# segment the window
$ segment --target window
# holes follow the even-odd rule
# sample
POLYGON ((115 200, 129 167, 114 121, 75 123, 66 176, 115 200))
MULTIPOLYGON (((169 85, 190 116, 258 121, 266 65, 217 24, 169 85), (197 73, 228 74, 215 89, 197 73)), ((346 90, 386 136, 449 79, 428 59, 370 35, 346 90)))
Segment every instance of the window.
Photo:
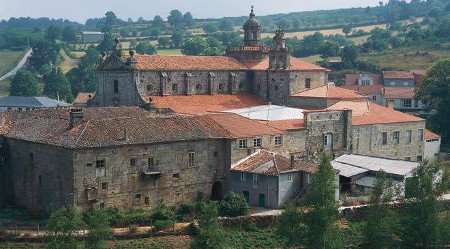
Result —
POLYGON ((408 143, 408 144, 412 142, 412 130, 406 130, 406 143, 408 143))
POLYGON ((153 89, 152 85, 148 84, 150 85, 147 85, 147 92, 152 92, 153 90, 153 89))
POLYGON ((275 139, 275 146, 281 146, 283 142, 283 137, 281 136, 276 136, 275 139))
POLYGON ((119 93, 119 87, 118 80, 114 80, 114 93, 119 93))
POLYGON ((238 141, 238 147, 239 149, 243 149, 247 148, 247 141, 246 139, 242 139, 238 141))
POLYGON ((400 141, 400 132, 398 131, 394 131, 392 135, 392 138, 397 145, 400 141))
POLYGON ((100 203, 99 204, 100 209, 104 209, 105 207, 105 203, 102 202, 100 203))
POLYGON ((274 90, 277 91, 278 91, 278 85, 274 85, 274 90))
POLYGON ((310 184, 311 180, 310 176, 311 176, 308 172, 307 175, 307 183, 310 184))
POLYGON ((306 78, 305 81, 305 88, 307 89, 311 88, 311 79, 310 78, 306 78))
POLYGON ((417 160, 418 162, 422 162, 422 156, 417 156, 417 160))
POLYGON ((195 152, 189 152, 188 155, 188 166, 190 167, 194 167, 195 165, 195 152))
POLYGON ((410 161, 411 159, 411 157, 405 157, 405 161, 410 161))
POLYGON ((175 173, 174 175, 173 173, 173 178, 175 178, 179 179, 180 178, 180 174, 179 173, 175 173))
POLYGON ((92 163, 87 163, 86 166, 88 167, 92 167, 92 163))
POLYGON ((102 187, 101 185, 102 190, 107 190, 108 188, 108 184, 109 183, 106 182, 102 183, 102 187))
POLYGON ((136 159, 135 158, 131 158, 130 161, 130 166, 136 166, 136 159))
POLYGON ((258 175, 257 174, 253 174, 253 188, 257 188, 258 186, 258 175))
POLYGON ((220 91, 222 91, 224 87, 223 88, 224 84, 223 83, 219 83, 218 87, 220 91))
POLYGON ((178 84, 172 84, 172 91, 173 93, 177 93, 178 91, 178 84))
POLYGON ((135 194, 134 197, 134 201, 133 199, 134 204, 140 204, 141 200, 141 194, 135 194))
POLYGON ((202 90, 202 85, 201 84, 197 84, 196 87, 196 91, 198 92, 202 90))
POLYGON ((288 182, 292 182, 292 174, 288 174, 288 182))
POLYGON ((373 101, 376 101, 377 100, 377 96, 375 95, 373 95, 372 98, 373 101))
POLYGON ((417 140, 419 141, 423 141, 423 136, 424 130, 422 129, 418 129, 417 134, 417 140))
POLYGON ((105 170, 105 160, 97 160, 96 163, 96 177, 104 177, 106 173, 105 170))
POLYGON ((218 157, 218 151, 214 151, 213 154, 214 157, 218 157))
POLYGON ((414 101, 414 107, 417 108, 418 108, 418 102, 419 102, 416 98, 414 101))
POLYGON ((324 133, 323 142, 324 150, 331 150, 332 148, 333 134, 331 133, 326 133, 325 135, 324 133))
POLYGON ((34 160, 34 154, 32 153, 30 153, 30 161, 33 162, 34 160))
POLYGON ((149 205, 149 198, 147 195, 144 199, 144 201, 145 205, 149 205))
POLYGON ((396 84, 396 82, 395 81, 391 81, 390 84, 390 86, 395 86, 396 84))
POLYGON ((97 160, 96 163, 96 168, 104 168, 105 166, 105 160, 97 160))
POLYGON ((412 102, 411 99, 404 99, 403 102, 403 107, 408 108, 410 108, 412 106, 412 102))
POLYGON ((403 86, 408 86, 409 84, 410 83, 406 81, 402 83, 405 85, 403 86))
POLYGON ((243 173, 242 171, 240 174, 240 179, 241 181, 245 181, 246 180, 245 175, 244 171, 243 173))
POLYGON ((255 138, 253 141, 254 147, 261 147, 261 138, 255 138))
POLYGON ((387 132, 382 132, 382 143, 383 145, 387 145, 387 132))
POLYGON ((155 168, 156 162, 156 158, 153 156, 152 156, 148 158, 147 161, 147 169, 150 170, 154 170, 155 168))
POLYGON ((38 185, 41 186, 42 184, 42 175, 39 175, 38 178, 38 185))
POLYGON ((260 91, 261 87, 261 85, 259 84, 257 84, 256 89, 258 92, 260 91))

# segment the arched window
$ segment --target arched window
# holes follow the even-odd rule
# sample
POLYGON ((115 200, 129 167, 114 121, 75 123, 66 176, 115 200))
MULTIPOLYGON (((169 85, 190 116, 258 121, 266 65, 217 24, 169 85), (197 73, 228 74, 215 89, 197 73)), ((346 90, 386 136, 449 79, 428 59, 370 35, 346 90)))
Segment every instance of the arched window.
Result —
POLYGON ((222 91, 224 87, 224 84, 223 83, 219 83, 219 86, 218 87, 220 91, 222 91))
POLYGON ((148 84, 147 87, 147 92, 152 92, 153 90, 153 86, 150 84, 148 84))
POLYGON ((239 85, 239 89, 240 91, 244 90, 244 84, 240 83, 239 85))
POLYGON ((201 84, 197 84, 196 87, 196 91, 198 92, 202 90, 202 85, 201 84))
POLYGON ((172 91, 173 93, 177 93, 178 91, 178 84, 172 84, 172 91))

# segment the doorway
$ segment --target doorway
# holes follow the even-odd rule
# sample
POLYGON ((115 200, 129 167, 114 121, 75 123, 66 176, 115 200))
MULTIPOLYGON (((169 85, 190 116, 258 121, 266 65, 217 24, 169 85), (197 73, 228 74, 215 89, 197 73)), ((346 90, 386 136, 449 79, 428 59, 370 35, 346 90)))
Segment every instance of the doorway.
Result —
POLYGON ((265 198, 265 194, 259 194, 258 202, 258 206, 261 207, 265 207, 266 205, 265 206, 266 201, 265 198))

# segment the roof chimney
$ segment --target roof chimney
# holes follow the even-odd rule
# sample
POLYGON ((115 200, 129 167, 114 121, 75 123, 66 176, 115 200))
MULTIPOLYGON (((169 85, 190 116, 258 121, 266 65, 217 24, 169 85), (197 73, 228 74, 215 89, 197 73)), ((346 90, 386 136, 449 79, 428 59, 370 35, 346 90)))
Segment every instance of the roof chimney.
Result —
POLYGON ((84 113, 83 109, 79 108, 72 108, 74 109, 70 109, 70 127, 72 128, 80 124, 84 121, 84 113))

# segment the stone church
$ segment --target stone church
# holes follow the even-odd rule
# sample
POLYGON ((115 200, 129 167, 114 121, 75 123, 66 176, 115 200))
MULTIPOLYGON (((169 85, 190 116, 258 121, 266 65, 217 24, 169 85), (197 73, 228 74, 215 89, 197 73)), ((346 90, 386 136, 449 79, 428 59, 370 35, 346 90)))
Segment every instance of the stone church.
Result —
POLYGON ((119 49, 104 57, 104 61, 99 68, 99 87, 95 95, 90 101, 89 105, 93 107, 112 106, 142 106, 152 102, 152 96, 187 95, 204 95, 250 93, 257 96, 266 101, 276 104, 289 104, 289 97, 302 91, 326 85, 328 69, 291 57, 285 43, 283 29, 277 29, 272 44, 269 48, 261 42, 261 24, 256 18, 252 8, 249 19, 243 26, 244 34, 244 42, 238 47, 228 46, 225 56, 175 56, 139 55, 132 52, 127 58, 123 58, 119 49))

